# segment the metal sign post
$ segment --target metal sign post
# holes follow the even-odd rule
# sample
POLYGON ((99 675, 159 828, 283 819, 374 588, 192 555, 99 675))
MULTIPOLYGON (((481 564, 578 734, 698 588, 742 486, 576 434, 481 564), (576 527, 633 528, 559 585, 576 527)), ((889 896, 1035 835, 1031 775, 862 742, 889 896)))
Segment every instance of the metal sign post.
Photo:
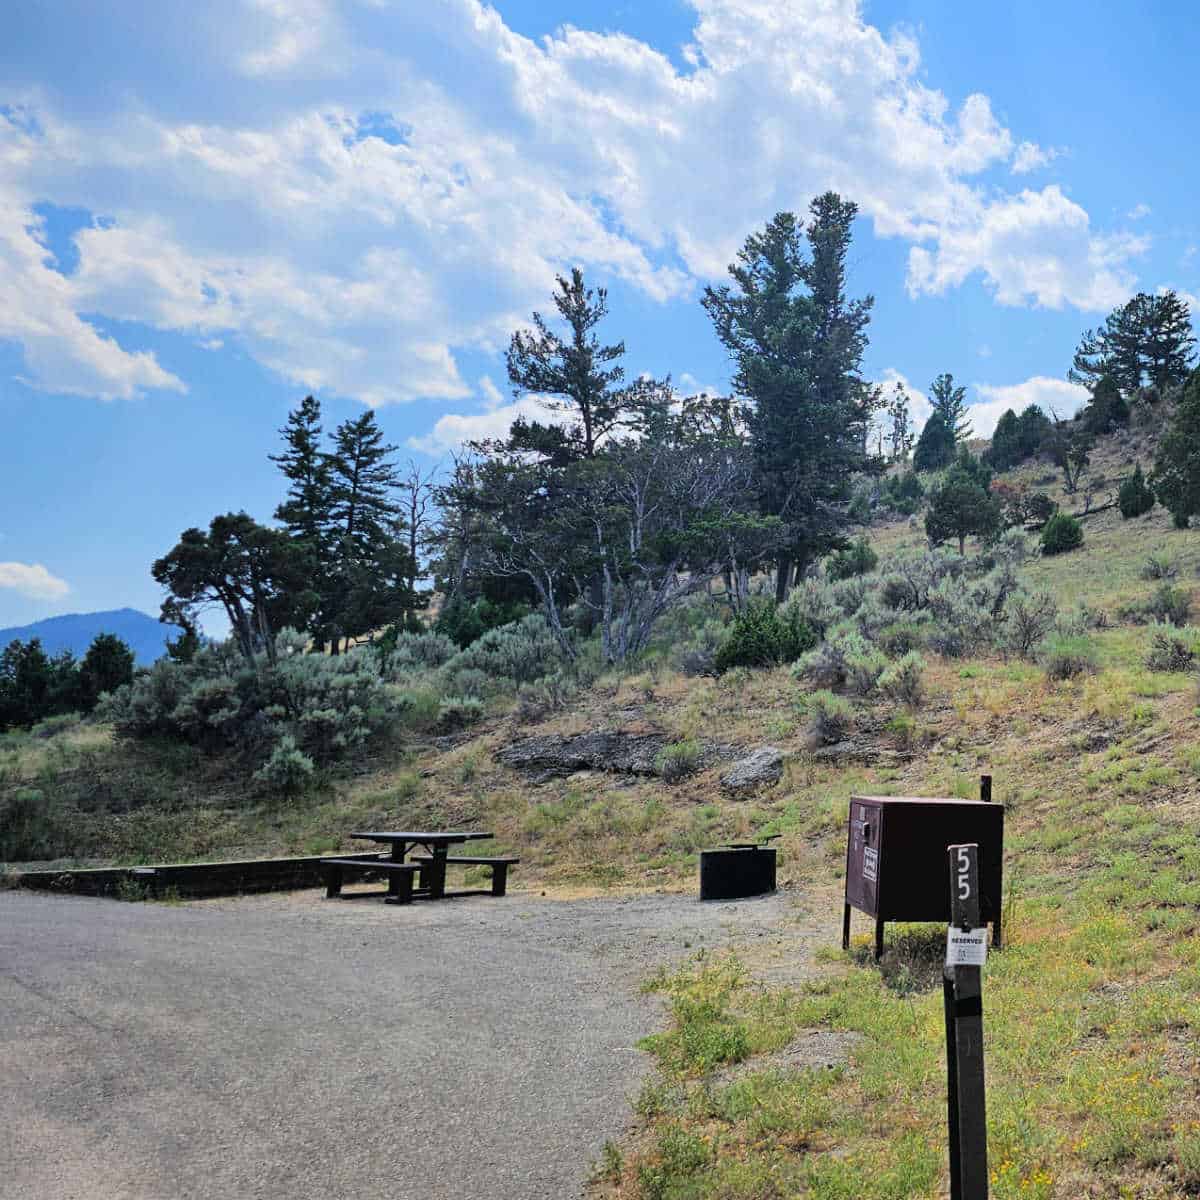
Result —
POLYGON ((988 1188, 982 1011, 981 970, 986 954, 987 928, 981 927, 977 844, 949 846, 952 921, 948 932, 944 987, 944 996, 947 1048, 949 1149, 952 1200, 987 1200, 988 1188))

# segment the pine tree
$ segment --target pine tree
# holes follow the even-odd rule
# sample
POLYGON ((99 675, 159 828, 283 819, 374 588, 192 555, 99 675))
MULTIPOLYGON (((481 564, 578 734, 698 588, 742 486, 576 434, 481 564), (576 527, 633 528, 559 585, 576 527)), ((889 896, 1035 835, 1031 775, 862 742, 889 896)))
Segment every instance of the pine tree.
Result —
POLYGON ((132 650, 116 635, 101 633, 93 639, 80 665, 80 689, 83 706, 88 710, 93 709, 100 695, 132 682, 135 660, 132 650))
POLYGON ((566 417, 566 427, 517 420, 509 436, 512 449, 533 451, 548 459, 561 461, 577 458, 593 458, 605 436, 613 432, 626 416, 637 388, 622 388, 624 373, 619 361, 625 354, 624 342, 602 345, 595 331, 608 313, 606 289, 587 289, 582 272, 573 267, 570 280, 557 276, 558 291, 553 302, 569 333, 565 339, 551 329, 540 313, 532 313, 533 330, 513 333, 506 357, 507 372, 516 396, 535 394, 550 413, 566 417))
POLYGON ((935 411, 926 422, 917 443, 913 458, 914 471, 921 472, 941 470, 953 460, 956 444, 952 430, 947 426, 944 416, 940 411, 935 411))
POLYGON ((930 505, 925 521, 926 532, 932 542, 936 545, 952 538, 957 539, 960 555, 965 554, 965 538, 972 535, 985 539, 992 537, 1000 530, 1002 523, 1000 505, 976 479, 963 467, 956 465, 947 475, 941 486, 930 492, 930 505))
POLYGON ((867 433, 879 393, 865 385, 860 374, 873 298, 847 299, 845 263, 857 207, 830 192, 812 201, 805 253, 805 228, 793 213, 778 213, 762 231, 749 236, 730 268, 733 284, 705 290, 703 304, 735 365, 734 388, 751 402, 749 425, 762 516, 779 518, 785 530, 784 548, 777 560, 776 598, 785 600, 793 572, 841 543, 846 517, 844 506, 855 473, 874 469, 877 462, 866 453, 867 433))
POLYGON ((915 439, 911 426, 908 396, 902 384, 897 381, 894 386, 892 398, 886 403, 885 414, 889 422, 886 432, 890 461, 895 464, 906 460, 913 447, 915 439))
POLYGON ((268 456, 270 460, 278 465, 289 482, 286 498, 276 509, 275 518, 283 523, 292 537, 302 542, 321 558, 331 533, 333 496, 330 461, 321 446, 321 412, 319 402, 310 394, 288 416, 287 424, 280 430, 287 447, 281 454, 268 456))
POLYGON ((1050 420, 1037 404, 1029 404, 1019 417, 1021 458, 1026 459, 1039 453, 1044 447, 1052 428, 1050 420))
POLYGON ((322 617, 336 654, 343 637, 357 637, 402 619, 416 602, 407 581, 411 578, 404 524, 394 495, 403 483, 392 460, 396 447, 387 444, 372 410, 355 419, 347 419, 337 427, 328 460, 331 485, 330 523, 332 536, 327 612, 322 617))
POLYGON ((1190 377, 1170 425, 1160 441, 1150 484, 1158 499, 1171 514, 1177 527, 1187 528, 1192 518, 1200 514, 1200 370, 1190 377))
POLYGON ((1084 421, 1090 432, 1100 435, 1111 433, 1114 429, 1127 425, 1130 418, 1130 411, 1111 374, 1104 374, 1096 384, 1091 400, 1084 414, 1084 421))
POLYGON ((943 373, 934 380, 930 387, 929 398, 935 413, 940 413, 947 428, 951 431, 956 442, 964 441, 971 436, 970 420, 966 415, 966 387, 956 387, 951 373, 943 373))
POLYGON ((1146 482, 1140 464, 1137 464, 1133 474, 1123 481, 1118 492, 1118 503, 1123 519, 1130 519, 1144 514, 1152 509, 1156 502, 1155 495, 1146 482))
POLYGON ((1100 329, 1084 331, 1067 378, 1093 389, 1105 375, 1110 375, 1120 392, 1129 396, 1145 385, 1161 390, 1184 382, 1195 358, 1190 312, 1187 304, 1174 292, 1168 291, 1158 295, 1139 293, 1110 313, 1100 329))
POLYGON ((999 419, 992 438, 989 457, 994 468, 999 471, 1006 471, 1021 461, 1023 457, 1021 443, 1021 429, 1020 420, 1012 409, 1005 411, 999 419))

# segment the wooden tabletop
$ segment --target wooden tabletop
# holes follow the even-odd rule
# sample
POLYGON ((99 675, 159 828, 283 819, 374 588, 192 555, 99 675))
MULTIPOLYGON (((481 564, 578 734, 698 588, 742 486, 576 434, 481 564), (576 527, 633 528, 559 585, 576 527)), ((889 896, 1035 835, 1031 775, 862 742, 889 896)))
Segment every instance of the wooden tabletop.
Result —
POLYGON ((471 840, 489 839, 494 837, 493 833, 480 831, 365 831, 352 833, 350 836, 357 839, 370 840, 382 843, 391 842, 412 842, 427 845, 454 844, 471 840))

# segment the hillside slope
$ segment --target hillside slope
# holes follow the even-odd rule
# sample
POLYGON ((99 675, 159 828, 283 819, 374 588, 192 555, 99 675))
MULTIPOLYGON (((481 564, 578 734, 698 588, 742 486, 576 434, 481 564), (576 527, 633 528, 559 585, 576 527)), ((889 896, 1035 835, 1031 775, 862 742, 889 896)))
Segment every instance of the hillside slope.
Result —
MULTIPOLYGON (((910 709, 877 695, 853 702, 853 734, 838 746, 815 746, 807 731, 810 688, 786 667, 691 678, 674 670, 675 647, 663 644, 633 671, 610 671, 551 714, 525 719, 509 700, 493 703, 483 724, 446 738, 423 733, 329 778, 313 794, 287 805, 253 796, 237 763, 190 748, 114 743, 106 728, 86 725, 43 739, 12 735, 0 742, 0 793, 34 788, 70 806, 77 854, 125 861, 279 851, 322 852, 349 845, 348 832, 360 827, 484 826, 522 860, 511 888, 567 895, 601 889, 694 890, 700 848, 778 832, 783 883, 802 897, 814 924, 828 928, 822 976, 788 990, 753 945, 654 983, 669 999, 670 1028, 648 1043, 661 1077, 637 1099, 632 1136, 605 1156, 595 1190, 616 1198, 896 1200, 944 1195, 944 1075, 940 975, 945 929, 894 927, 882 965, 869 961, 865 920, 849 955, 838 948, 848 798, 855 793, 975 796, 981 772, 995 776, 995 798, 1007 806, 1005 950, 990 957, 985 986, 993 1197, 997 1200, 1162 1199, 1200 1195, 1200 851, 1193 831, 1200 803, 1196 672, 1148 666, 1158 628, 1129 613, 1163 585, 1142 575, 1152 551, 1174 573, 1167 582, 1195 608, 1200 533, 1175 530, 1161 508, 1130 522, 1109 510, 1086 517, 1083 548, 1021 568, 1028 589, 1049 591, 1065 616, 1084 603, 1092 669, 1058 680, 1041 663, 991 651, 956 659, 927 654, 923 701, 910 709), (712 757, 679 781, 591 768, 556 776, 504 766, 496 754, 527 735, 571 736, 591 730, 740 749, 773 744, 787 755, 782 780, 753 794, 731 795, 720 783, 725 764, 712 757), (846 1070, 791 1069, 779 1056, 798 1036, 831 1028, 857 1039, 846 1070)), ((874 526, 871 539, 882 552, 924 543, 919 519, 874 526)), ((1146 449, 1111 440, 1096 455, 1112 472, 1146 449)), ((1017 474, 1077 508, 1055 488, 1046 464, 1029 464, 1017 474)))

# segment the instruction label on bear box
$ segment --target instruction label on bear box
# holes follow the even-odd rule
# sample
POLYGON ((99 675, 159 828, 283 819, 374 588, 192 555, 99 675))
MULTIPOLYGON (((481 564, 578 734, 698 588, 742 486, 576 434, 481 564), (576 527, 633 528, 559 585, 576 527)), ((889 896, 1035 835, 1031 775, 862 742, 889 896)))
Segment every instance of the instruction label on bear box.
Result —
POLYGON ((862 872, 862 876, 865 881, 874 882, 877 880, 877 871, 878 853, 876 849, 869 847, 864 847, 863 851, 862 872))
POLYGON ((987 927, 967 930, 951 926, 948 931, 946 966, 983 966, 986 960, 987 948, 987 927))

